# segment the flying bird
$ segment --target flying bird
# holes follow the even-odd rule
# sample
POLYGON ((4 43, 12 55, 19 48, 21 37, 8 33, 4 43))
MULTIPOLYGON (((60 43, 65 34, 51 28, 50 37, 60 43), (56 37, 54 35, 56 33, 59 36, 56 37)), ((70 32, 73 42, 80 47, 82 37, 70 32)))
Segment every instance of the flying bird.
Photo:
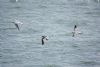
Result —
POLYGON ((19 25, 19 24, 23 24, 23 23, 17 20, 14 21, 16 22, 12 22, 18 30, 20 30, 19 25))
POLYGON ((79 31, 76 24, 75 26, 74 24, 74 31, 71 33, 73 34, 72 37, 76 36, 74 35, 77 34, 81 34, 83 33, 79 31))
POLYGON ((49 39, 45 38, 48 36, 42 36, 41 42, 42 40, 42 45, 44 45, 44 39, 47 40, 49 39))
POLYGON ((72 37, 74 37, 76 32, 77 26, 76 24, 74 27, 74 31, 71 33, 73 33, 72 37))

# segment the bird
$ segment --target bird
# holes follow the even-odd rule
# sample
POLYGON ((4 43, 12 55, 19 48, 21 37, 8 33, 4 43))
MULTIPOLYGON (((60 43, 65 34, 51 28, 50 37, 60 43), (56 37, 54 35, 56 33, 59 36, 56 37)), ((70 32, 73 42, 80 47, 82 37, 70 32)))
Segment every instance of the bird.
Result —
POLYGON ((74 31, 71 33, 73 34, 72 37, 74 37, 76 32, 77 26, 78 25, 74 25, 74 31))
POLYGON ((14 21, 16 22, 12 22, 18 30, 20 30, 19 25, 19 24, 23 24, 23 23, 17 20, 14 21))
POLYGON ((76 30, 77 26, 76 24, 74 27, 74 32, 76 30))
POLYGON ((41 42, 42 40, 42 45, 44 45, 44 39, 47 40, 49 39, 45 38, 48 36, 42 36, 41 42))
POLYGON ((72 37, 76 36, 74 35, 77 34, 84 34, 77 29, 77 25, 74 25, 74 31, 71 33, 73 34, 72 37))

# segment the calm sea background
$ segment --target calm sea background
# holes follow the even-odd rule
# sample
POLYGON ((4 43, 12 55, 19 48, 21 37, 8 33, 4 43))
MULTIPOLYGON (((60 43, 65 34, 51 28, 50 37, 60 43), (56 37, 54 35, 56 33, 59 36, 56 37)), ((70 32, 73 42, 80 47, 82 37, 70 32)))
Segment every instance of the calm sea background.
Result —
POLYGON ((13 0, 0 0, 0 67, 100 67, 100 2, 96 0, 20 0, 17 2, 16 2, 13 0), (74 37, 73 38, 71 33, 75 24, 78 26, 79 32, 82 32, 82 34, 77 35, 74 37), (15 21, 15 19, 18 20, 24 24, 22 25, 20 25, 20 31, 17 30, 15 26, 11 22, 15 21), (45 44, 46 45, 41 45, 41 36, 44 35, 48 36, 48 40, 49 39, 45 44))

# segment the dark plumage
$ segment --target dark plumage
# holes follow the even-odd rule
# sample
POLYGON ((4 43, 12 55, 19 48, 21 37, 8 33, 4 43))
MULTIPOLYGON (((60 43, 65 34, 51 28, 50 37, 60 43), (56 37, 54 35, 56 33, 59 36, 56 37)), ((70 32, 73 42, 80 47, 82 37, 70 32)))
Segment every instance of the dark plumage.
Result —
POLYGON ((42 45, 44 45, 44 39, 48 40, 46 37, 48 36, 42 36, 41 42, 42 40, 42 45))
POLYGON ((19 30, 20 30, 18 24, 15 23, 16 28, 19 30))
POLYGON ((77 25, 74 26, 74 32, 77 27, 77 25))
POLYGON ((12 22, 19 31, 20 29, 19 24, 24 24, 20 22, 21 21, 15 20, 15 22, 12 22))
POLYGON ((76 24, 74 27, 74 31, 71 33, 73 33, 72 37, 76 36, 75 35, 76 30, 77 26, 76 24))

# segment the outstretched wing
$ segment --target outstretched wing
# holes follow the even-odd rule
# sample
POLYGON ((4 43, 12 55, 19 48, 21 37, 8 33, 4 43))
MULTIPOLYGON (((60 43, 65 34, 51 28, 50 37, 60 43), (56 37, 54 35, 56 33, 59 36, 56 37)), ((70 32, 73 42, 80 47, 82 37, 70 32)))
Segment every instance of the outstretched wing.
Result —
POLYGON ((16 28, 19 30, 20 30, 18 24, 15 24, 16 28))

